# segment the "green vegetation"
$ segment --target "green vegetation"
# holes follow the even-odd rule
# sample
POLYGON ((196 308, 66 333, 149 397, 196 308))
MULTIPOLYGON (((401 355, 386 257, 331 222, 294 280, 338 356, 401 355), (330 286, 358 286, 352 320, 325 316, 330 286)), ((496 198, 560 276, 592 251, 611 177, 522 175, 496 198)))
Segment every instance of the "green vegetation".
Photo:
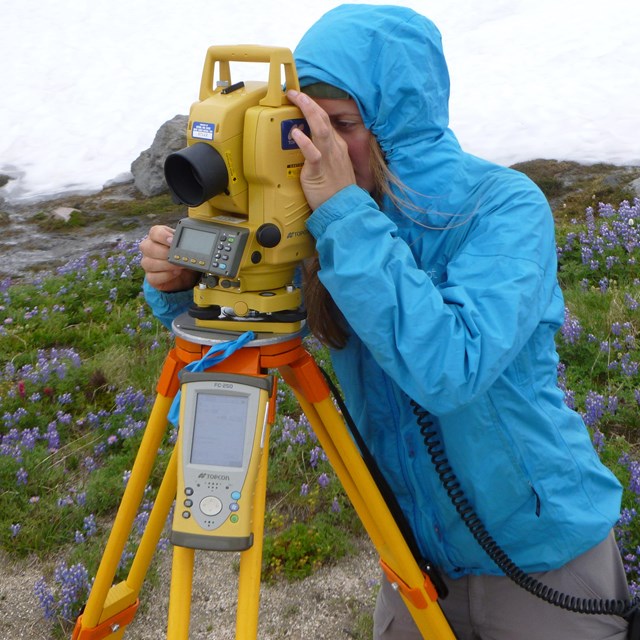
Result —
MULTIPOLYGON (((95 257, 85 256, 29 283, 0 282, 0 532, 0 546, 14 557, 64 558, 34 586, 47 618, 54 620, 58 635, 67 634, 86 598, 147 421, 162 363, 172 344, 171 335, 152 317, 140 294, 142 277, 135 245, 123 245, 111 254, 95 257)), ((557 216, 559 274, 566 299, 566 323, 557 339, 561 360, 558 377, 568 403, 583 415, 601 456, 625 485, 624 510, 618 532, 632 588, 637 589, 640 527, 636 512, 640 498, 640 468, 635 453, 640 432, 639 331, 640 282, 638 277, 640 201, 557 216)), ((298 579, 348 553, 363 530, 290 389, 281 382, 278 392, 278 413, 271 435, 264 568, 265 580, 298 579)), ((124 575, 145 524, 176 436, 174 428, 169 426, 118 575, 124 575)), ((326 350, 309 338, 305 344, 320 365, 331 372, 326 350)), ((357 637, 370 637, 370 617, 362 613, 357 637)))
MULTIPOLYGON (((162 364, 172 345, 171 335, 151 316, 141 295, 142 274, 135 245, 124 245, 109 256, 84 257, 30 283, 0 284, 0 411, 4 417, 0 434, 0 546, 16 557, 36 556, 43 560, 63 554, 65 560, 35 586, 46 616, 55 621, 64 636, 86 599, 89 583, 95 573, 149 415, 162 364)), ((351 551, 350 538, 363 532, 290 389, 280 383, 278 417, 272 428, 264 578, 268 580, 299 578, 351 551)), ((116 579, 124 579, 149 513, 176 436, 170 424, 116 579)), ((326 354, 318 349, 318 358, 326 361, 326 354)))

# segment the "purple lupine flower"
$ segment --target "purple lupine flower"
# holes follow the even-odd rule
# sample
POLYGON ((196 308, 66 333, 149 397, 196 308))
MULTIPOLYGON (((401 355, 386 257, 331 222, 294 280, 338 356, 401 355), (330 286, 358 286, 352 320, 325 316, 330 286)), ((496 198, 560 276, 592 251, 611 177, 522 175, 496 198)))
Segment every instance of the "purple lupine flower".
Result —
POLYGON ((66 620, 73 620, 77 615, 81 606, 89 592, 91 584, 87 569, 80 563, 74 565, 68 566, 63 562, 58 565, 54 571, 54 580, 59 586, 59 599, 57 603, 57 612, 59 616, 66 620))
POLYGON ((98 531, 98 526, 96 523, 96 519, 95 514, 91 513, 84 519, 82 524, 82 528, 85 534, 88 538, 95 535, 98 531))
POLYGON ((618 526, 628 526, 637 516, 637 512, 635 508, 630 509, 626 508, 623 508, 618 522, 618 526))
POLYGON ((595 450, 600 453, 604 449, 605 443, 605 436, 600 430, 596 428, 593 434, 592 440, 595 450))
POLYGON ((28 481, 28 473, 22 466, 16 473, 16 481, 18 485, 26 485, 28 481))
POLYGON ((603 277, 599 282, 599 286, 600 290, 603 294, 607 292, 609 287, 609 279, 605 277, 603 277))
POLYGON ((44 578, 40 578, 34 585, 34 592, 43 611, 44 618, 47 620, 53 620, 56 615, 56 606, 55 597, 52 590, 48 587, 44 578))
POLYGON ((310 464, 312 468, 315 468, 321 459, 322 457, 322 449, 317 446, 311 450, 310 455, 310 464))
POLYGON ((583 330, 577 317, 571 313, 568 307, 565 307, 565 321, 561 328, 561 334, 564 340, 568 344, 575 344, 579 339, 583 330))
POLYGON ((583 416, 586 425, 590 427, 596 426, 604 415, 606 410, 604 397, 594 391, 589 391, 585 399, 585 412, 583 416))
POLYGON ((621 357, 620 364, 622 374, 628 377, 633 377, 637 376, 640 369, 640 364, 636 361, 632 361, 630 354, 626 353, 621 357))
POLYGON ((330 479, 329 476, 325 473, 323 472, 318 478, 318 483, 322 489, 326 488, 330 483, 330 479))

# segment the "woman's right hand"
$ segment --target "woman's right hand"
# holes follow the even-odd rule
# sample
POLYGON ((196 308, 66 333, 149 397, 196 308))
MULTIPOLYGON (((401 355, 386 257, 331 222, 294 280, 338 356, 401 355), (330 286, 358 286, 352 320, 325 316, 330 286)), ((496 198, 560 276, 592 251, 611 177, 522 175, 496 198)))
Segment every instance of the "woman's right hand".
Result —
POLYGON ((156 225, 151 228, 148 235, 140 242, 139 247, 142 254, 141 264, 148 282, 151 286, 161 291, 168 292, 186 290, 196 285, 199 273, 168 262, 169 250, 173 240, 174 230, 166 225, 156 225))
POLYGON ((287 93, 288 99, 300 109, 311 130, 312 138, 308 137, 300 128, 293 128, 291 132, 292 137, 304 155, 305 161, 300 177, 301 185, 308 203, 312 211, 343 188, 356 183, 354 168, 349 155, 349 146, 336 131, 327 112, 306 94, 290 89, 287 93))

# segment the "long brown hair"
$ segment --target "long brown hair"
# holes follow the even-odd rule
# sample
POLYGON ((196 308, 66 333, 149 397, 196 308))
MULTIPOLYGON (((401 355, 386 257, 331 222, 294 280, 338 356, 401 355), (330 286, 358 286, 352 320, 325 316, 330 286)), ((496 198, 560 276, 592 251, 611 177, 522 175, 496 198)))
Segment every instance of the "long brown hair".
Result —
MULTIPOLYGON (((307 323, 314 336, 324 344, 335 349, 341 349, 346 345, 349 335, 346 321, 329 293, 320 280, 318 274, 321 268, 318 256, 306 260, 303 266, 304 298, 307 314, 307 323)), ((383 195, 387 195, 394 201, 398 201, 397 195, 392 192, 391 185, 397 185, 402 191, 402 184, 391 172, 388 168, 382 151, 375 137, 370 135, 370 163, 375 185, 372 196, 379 204, 383 195)))

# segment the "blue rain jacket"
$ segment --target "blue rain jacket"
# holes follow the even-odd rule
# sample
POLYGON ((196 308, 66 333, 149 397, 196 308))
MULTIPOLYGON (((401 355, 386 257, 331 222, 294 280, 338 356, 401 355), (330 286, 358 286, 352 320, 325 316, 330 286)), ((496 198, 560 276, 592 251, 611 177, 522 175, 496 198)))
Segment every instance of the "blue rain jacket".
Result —
MULTIPOLYGON (((423 554, 451 576, 501 573, 469 533, 447 497, 430 462, 409 402, 411 397, 429 411, 464 491, 496 542, 527 572, 557 568, 602 541, 619 517, 621 487, 611 472, 600 462, 581 417, 566 406, 557 383, 557 355, 553 338, 564 319, 564 300, 557 284, 554 221, 544 196, 525 175, 487 162, 462 151, 448 124, 449 79, 438 30, 429 20, 406 8, 346 4, 329 12, 305 35, 294 53, 302 87, 319 80, 346 90, 356 100, 364 120, 383 148, 389 167, 409 189, 401 195, 415 204, 401 212, 387 199, 381 210, 367 193, 356 186, 345 188, 311 214, 307 226, 316 239, 321 266, 320 277, 349 323, 350 336, 346 348, 332 352, 332 360, 349 409, 412 526, 423 554)), ((145 284, 145 294, 154 311, 166 324, 192 300, 190 292, 163 294, 145 284)))
POLYGON ((406 7, 343 5, 327 13, 303 38, 294 53, 301 87, 321 80, 346 91, 356 100, 364 121, 384 151, 389 168, 409 189, 400 195, 414 204, 400 212, 387 198, 380 209, 368 194, 354 185, 341 191, 311 214, 307 226, 316 239, 321 268, 319 276, 347 320, 351 333, 347 346, 331 355, 350 411, 412 525, 423 553, 450 575, 501 573, 472 537, 450 503, 427 456, 409 401, 414 399, 431 413, 451 464, 465 492, 494 539, 526 572, 556 568, 602 541, 619 517, 621 488, 614 475, 600 462, 581 417, 566 406, 557 383, 557 355, 553 338, 564 319, 564 301, 557 283, 554 221, 545 197, 525 175, 464 153, 448 125, 449 80, 439 32, 431 22, 406 7))

